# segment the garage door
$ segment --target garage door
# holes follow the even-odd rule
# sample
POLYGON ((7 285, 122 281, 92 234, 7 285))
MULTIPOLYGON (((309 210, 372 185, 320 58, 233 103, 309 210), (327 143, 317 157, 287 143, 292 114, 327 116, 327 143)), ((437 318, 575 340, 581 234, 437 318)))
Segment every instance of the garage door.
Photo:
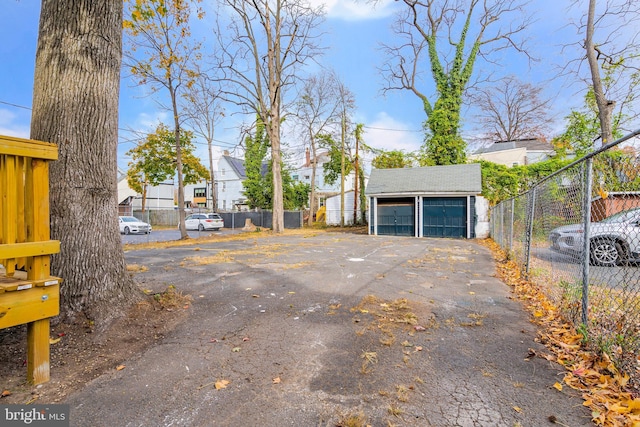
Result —
POLYGON ((467 197, 461 198, 423 198, 423 233, 424 237, 440 237, 463 238, 467 238, 467 197))
POLYGON ((378 223, 377 235, 414 236, 414 217, 414 204, 394 204, 392 205, 378 205, 377 213, 378 223))

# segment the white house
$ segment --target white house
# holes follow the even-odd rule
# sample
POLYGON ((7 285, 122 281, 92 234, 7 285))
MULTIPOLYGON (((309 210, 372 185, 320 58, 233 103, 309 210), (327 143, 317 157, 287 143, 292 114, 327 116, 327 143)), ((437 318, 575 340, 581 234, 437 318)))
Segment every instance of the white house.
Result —
MULTIPOLYGON (((174 209, 175 204, 174 197, 174 184, 173 180, 167 180, 156 186, 148 186, 147 192, 145 208, 151 210, 170 209, 174 209)), ((138 193, 129 187, 127 180, 126 173, 119 169, 118 186, 117 185, 119 210, 121 215, 131 215, 134 210, 141 210, 142 206, 142 194, 138 193)))
POLYGON ((556 153, 553 148, 549 143, 536 139, 519 139, 521 140, 495 142, 489 146, 478 149, 473 154, 469 155, 469 159, 474 160, 485 160, 510 167, 515 166, 533 164, 548 159, 556 153))
MULTIPOLYGON (((327 198, 340 194, 341 190, 341 183, 339 179, 334 185, 325 184, 324 173, 324 164, 329 162, 328 153, 322 152, 317 155, 317 160, 315 182, 315 195, 316 201, 315 206, 318 208, 325 205, 327 198)), ((305 163, 292 172, 292 179, 311 185, 311 179, 313 167, 309 149, 306 152, 305 163)), ((354 191, 354 182, 355 172, 353 172, 345 177, 345 192, 354 191)), ((338 224, 340 223, 338 212, 338 224)))

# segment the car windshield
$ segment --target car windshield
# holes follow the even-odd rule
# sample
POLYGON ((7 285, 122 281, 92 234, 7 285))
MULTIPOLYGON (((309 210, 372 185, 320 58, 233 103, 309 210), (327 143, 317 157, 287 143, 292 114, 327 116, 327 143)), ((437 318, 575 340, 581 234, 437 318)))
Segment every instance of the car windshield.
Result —
POLYGON ((631 210, 623 211, 613 215, 600 221, 602 223, 614 223, 625 222, 630 219, 638 217, 640 213, 640 209, 633 209, 631 210))
POLYGON ((138 219, 134 217, 122 217, 122 220, 125 222, 138 222, 138 219))

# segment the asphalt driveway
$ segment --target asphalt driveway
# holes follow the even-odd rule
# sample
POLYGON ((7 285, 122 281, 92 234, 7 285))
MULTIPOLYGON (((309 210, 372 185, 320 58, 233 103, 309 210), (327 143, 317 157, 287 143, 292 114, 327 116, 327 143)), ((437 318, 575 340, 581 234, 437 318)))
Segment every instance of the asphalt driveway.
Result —
POLYGON ((149 270, 135 276, 144 288, 160 291, 170 284, 193 297, 190 315, 170 335, 144 353, 125 363, 126 369, 105 374, 70 396, 72 426, 333 426, 359 419, 370 426, 548 426, 550 415, 566 426, 590 426, 589 412, 567 386, 561 393, 552 386, 562 378, 562 369, 540 357, 527 358, 531 349, 542 355, 546 349, 534 341, 536 330, 520 303, 510 298, 510 288, 494 277, 495 264, 488 250, 473 241, 369 236, 344 233, 320 232, 310 235, 289 235, 200 243, 194 246, 128 251, 127 263, 143 265, 149 270))

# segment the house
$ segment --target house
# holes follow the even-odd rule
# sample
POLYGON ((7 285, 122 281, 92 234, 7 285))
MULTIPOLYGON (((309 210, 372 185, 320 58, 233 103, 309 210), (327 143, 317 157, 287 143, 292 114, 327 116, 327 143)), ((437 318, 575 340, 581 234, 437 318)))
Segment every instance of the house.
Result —
MULTIPOLYGON (((243 182, 247 177, 243 159, 234 158, 225 153, 218 162, 218 172, 216 178, 215 188, 217 203, 217 210, 222 211, 227 211, 248 210, 246 196, 243 194, 244 190, 243 182)), ((268 163, 263 161, 261 174, 264 176, 268 173, 268 163)))
POLYGON ((482 190, 480 163, 447 166, 389 169, 372 169, 365 193, 369 202, 369 234, 426 237, 475 238, 481 229, 483 234, 487 224, 479 224, 478 217, 485 218, 487 206, 480 194, 482 190), (478 207, 482 207, 483 212, 477 212, 478 207))
MULTIPOLYGON (((175 204, 174 197, 174 184, 173 180, 167 180, 156 186, 148 186, 145 204, 145 209, 155 210, 174 209, 175 204)), ((118 207, 119 215, 132 215, 134 210, 138 211, 142 209, 142 195, 129 187, 126 173, 119 169, 118 172, 118 181, 117 185, 118 197, 118 207)))
POLYGON ((213 210, 213 204, 210 181, 205 180, 201 180, 194 184, 188 184, 184 186, 184 195, 185 207, 192 208, 202 208, 208 210, 213 210))
MULTIPOLYGON (((316 161, 315 188, 315 205, 316 209, 325 205, 327 199, 337 195, 339 196, 341 192, 341 183, 339 180, 333 184, 329 184, 325 183, 324 168, 324 164, 329 162, 329 156, 327 152, 322 152, 317 154, 316 161)), ((299 167, 292 172, 292 179, 298 181, 311 185, 311 178, 313 169, 313 165, 309 149, 307 148, 305 152, 305 162, 299 167)), ((354 191, 354 185, 355 171, 345 177, 345 185, 344 192, 354 191)), ((338 215, 338 225, 339 223, 339 213, 338 215)))
MULTIPOLYGON (((332 225, 336 226, 341 224, 340 218, 341 214, 341 207, 342 201, 341 194, 337 194, 326 198, 324 202, 325 210, 325 223, 328 225, 332 225)), ((354 225, 354 200, 355 192, 352 190, 344 193, 344 225, 354 225)), ((360 203, 358 200, 358 208, 355 212, 356 218, 358 221, 362 221, 361 214, 360 203)))
POLYGON ((510 167, 535 163, 545 160, 553 156, 555 152, 553 148, 549 143, 536 139, 521 139, 510 141, 502 141, 496 142, 487 147, 482 147, 469 156, 469 160, 484 160, 510 167))

